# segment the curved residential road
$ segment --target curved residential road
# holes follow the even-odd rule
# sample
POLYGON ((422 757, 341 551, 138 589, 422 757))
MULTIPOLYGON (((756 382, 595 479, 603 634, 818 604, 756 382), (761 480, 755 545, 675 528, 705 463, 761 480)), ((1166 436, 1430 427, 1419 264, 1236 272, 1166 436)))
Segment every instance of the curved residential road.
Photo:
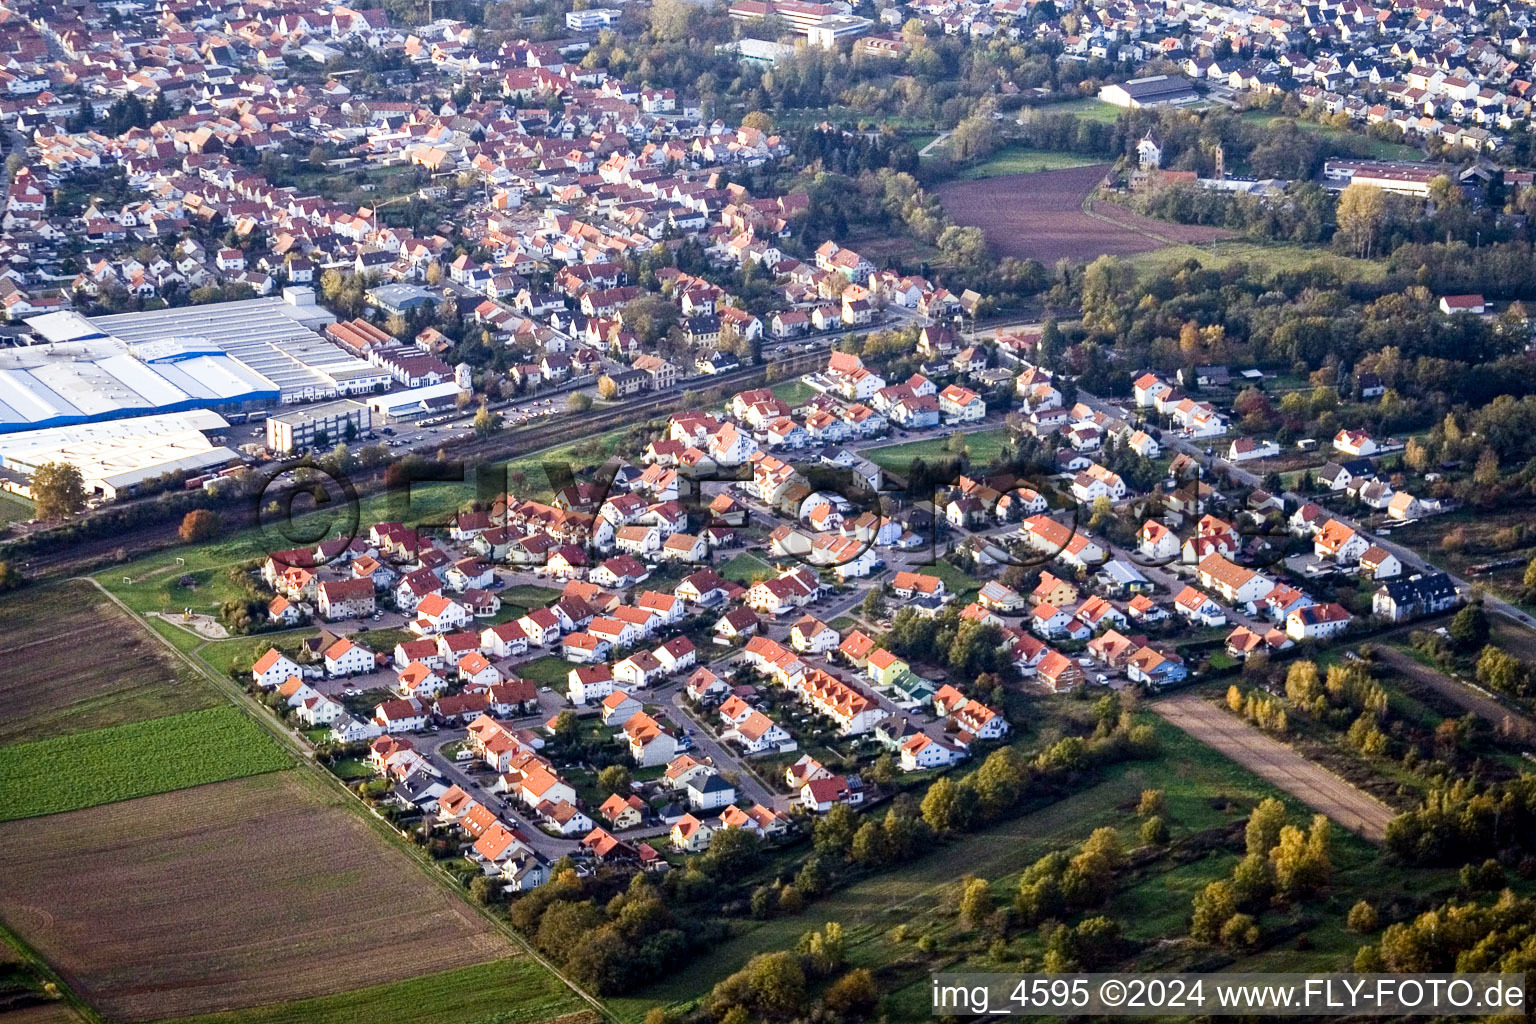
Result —
POLYGON ((541 965, 595 1012, 600 1019, 615 1024, 622 1024, 621 1020, 606 1004, 589 993, 542 953, 502 915, 469 899, 463 887, 448 877, 421 848, 405 840, 396 829, 371 812, 343 782, 314 759, 313 753, 294 733, 275 718, 266 708, 200 656, 181 651, 163 634, 151 628, 133 609, 90 576, 70 578, 89 583, 128 616, 140 624, 177 660, 205 678, 214 688, 247 714, 293 756, 298 766, 294 770, 310 772, 325 788, 341 797, 343 806, 350 808, 378 837, 406 855, 435 883, 475 910, 526 955, 541 965))
MULTIPOLYGON (((1409 572, 1444 572, 1460 590, 1465 591, 1476 585, 1426 560, 1416 551, 1374 534, 1364 528, 1354 519, 1329 509, 1329 515, 1354 529, 1373 543, 1396 556, 1409 572)), ((1223 473, 1250 487, 1261 487, 1261 476, 1214 455, 1207 458, 1204 448, 1170 430, 1163 430, 1162 444, 1192 457, 1204 464, 1208 462, 1213 472, 1223 473)), ((1511 604, 1486 593, 1483 597, 1483 607, 1536 631, 1536 618, 1511 604)), ((1120 417, 1125 414, 1125 409, 1081 390, 1077 398, 1097 411, 1120 417)), ((1280 497, 1302 504, 1312 502, 1322 505, 1321 496, 1308 496, 1287 490, 1280 497)), ((1223 439, 1213 438, 1213 442, 1223 439)))
POLYGON ((1227 711, 1195 695, 1186 693, 1147 704, 1150 709, 1177 727, 1362 837, 1379 842, 1384 838, 1387 825, 1397 814, 1391 808, 1227 711))

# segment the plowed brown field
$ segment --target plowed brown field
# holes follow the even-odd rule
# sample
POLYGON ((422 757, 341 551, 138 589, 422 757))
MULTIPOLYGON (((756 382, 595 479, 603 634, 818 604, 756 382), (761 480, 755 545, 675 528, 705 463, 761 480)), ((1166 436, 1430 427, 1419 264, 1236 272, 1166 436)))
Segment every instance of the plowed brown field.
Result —
POLYGON ((0 918, 44 957, 86 1001, 114 1020, 162 1019, 324 995, 508 956, 514 947, 467 905, 430 881, 406 855, 375 836, 366 823, 300 770, 290 770, 0 825, 0 858, 7 868, 0 884, 0 918))
POLYGON ((1083 203, 1109 168, 1107 164, 1060 170, 1011 175, 975 181, 958 181, 945 184, 936 191, 947 212, 958 224, 982 228, 995 255, 1035 259, 1048 265, 1058 259, 1091 260, 1101 255, 1125 255, 1151 251, 1174 243, 1198 243, 1226 237, 1227 233, 1218 229, 1170 224, 1145 218, 1111 204, 1095 203, 1093 216, 1083 211, 1083 203))

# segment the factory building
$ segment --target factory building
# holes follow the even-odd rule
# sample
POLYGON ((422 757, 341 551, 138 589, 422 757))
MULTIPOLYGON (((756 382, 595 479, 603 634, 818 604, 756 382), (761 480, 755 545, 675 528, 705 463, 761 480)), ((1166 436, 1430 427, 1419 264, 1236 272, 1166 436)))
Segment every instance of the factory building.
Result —
POLYGON ((41 465, 58 462, 73 465, 80 471, 88 496, 112 501, 167 473, 182 473, 195 476, 239 463, 239 453, 215 441, 229 423, 214 411, 198 410, 38 429, 22 433, 0 434, 0 473, 8 486, 26 495, 31 475, 41 465))
POLYGON ((371 411, 368 405, 349 399, 274 413, 266 419, 266 445, 273 453, 290 454, 352 441, 368 433, 371 428, 371 411))

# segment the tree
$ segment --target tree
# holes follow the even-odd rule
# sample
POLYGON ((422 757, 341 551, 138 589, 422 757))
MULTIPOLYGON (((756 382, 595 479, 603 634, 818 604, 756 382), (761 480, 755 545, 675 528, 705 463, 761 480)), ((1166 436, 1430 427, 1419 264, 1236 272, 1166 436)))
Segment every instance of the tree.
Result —
POLYGON ((217 533, 221 525, 221 517, 215 512, 205 509, 195 509, 185 514, 178 532, 178 537, 184 543, 198 543, 209 539, 217 533))
POLYGON ((566 403, 569 410, 579 413, 587 411, 592 407, 593 401, 591 397, 580 391, 571 394, 566 403))
POLYGON ((1315 815, 1308 833, 1291 825, 1282 828, 1277 844, 1269 853, 1274 866, 1276 887, 1280 895, 1289 898, 1310 894, 1328 883, 1331 872, 1331 861, 1328 849, 1331 824, 1324 815, 1315 815))
POLYGON ((1469 604, 1458 612, 1452 619, 1448 627, 1448 631, 1453 642, 1462 650, 1469 650, 1485 645, 1490 634, 1489 620, 1486 613, 1480 605, 1469 604))
POLYGON ((658 0, 651 5, 649 16, 650 28, 654 35, 663 40, 672 41, 682 40, 688 36, 689 25, 695 6, 685 0, 658 0))
POLYGON ((753 110, 744 115, 740 123, 741 127, 756 130, 768 134, 773 132, 774 122, 770 114, 759 110, 753 110))
POLYGON ((496 432, 501 427, 501 418, 499 413, 492 412, 483 399, 481 404, 473 420, 473 429, 478 437, 485 438, 496 432))
POLYGON ((1154 815, 1145 820, 1140 829, 1140 837, 1142 842, 1150 846, 1161 846, 1167 844, 1169 837, 1169 829, 1162 816, 1154 815))
POLYGON ((884 584, 876 584, 866 594, 861 603, 861 615, 867 620, 874 620, 880 618, 884 612, 884 584))
POLYGON ((607 792, 622 795, 630 794, 633 780, 632 774, 627 766, 622 764, 614 764, 601 769, 598 774, 598 784, 600 789, 607 792))
POLYGON ((76 514, 85 507, 86 495, 80 470, 72 464, 59 462, 48 462, 37 467, 32 476, 30 483, 37 518, 41 520, 68 517, 76 514))
POLYGON ((618 387, 615 381, 610 377, 605 375, 598 381, 598 396, 605 401, 612 401, 618 398, 618 387))
POLYGON ((1378 188, 1360 183, 1348 185, 1340 195, 1336 209, 1337 236, 1348 251, 1361 258, 1370 258, 1387 223, 1388 207, 1386 194, 1378 188))
POLYGON ((1346 925, 1350 931, 1360 934, 1368 934, 1376 931, 1379 926, 1379 917, 1374 905, 1363 899, 1355 903, 1350 909, 1346 918, 1346 925))
POLYGON ((751 1002, 758 1011, 769 1017, 788 1017, 794 1015, 804 1001, 806 989, 806 979, 798 957, 787 951, 755 955, 744 968, 751 1002))
POLYGON ((958 162, 978 161, 990 155, 997 148, 996 121, 991 103, 982 103, 956 126, 949 139, 949 150, 953 159, 958 162))
POLYGON ((955 809, 958 796, 956 784, 949 777, 942 777, 931 785, 921 804, 922 819, 937 833, 947 833, 954 825, 955 809))
POLYGON ((564 708, 555 718, 553 731, 556 739, 563 743, 569 743, 573 741, 579 736, 580 724, 573 711, 564 708))
POLYGON ((1161 789, 1144 789, 1141 794, 1136 812, 1139 816, 1162 815, 1167 813, 1165 792, 1161 789))
POLYGON ((1028 778, 1028 764, 1013 746, 1005 746, 992 752, 974 775, 976 792, 985 813, 994 816, 1014 806, 1023 794, 1028 778))
POLYGON ((959 905, 960 918, 962 927, 975 930, 994 910, 994 902, 988 884, 984 878, 968 877, 962 880, 962 890, 959 905))
POLYGON ((1230 883, 1219 880, 1210 883, 1195 897, 1190 932, 1194 938, 1207 942, 1213 942, 1219 939, 1222 927, 1236 912, 1236 902, 1230 883))
POLYGON ((1287 699, 1304 708, 1312 708, 1322 697, 1321 680, 1316 663, 1309 661, 1298 661, 1290 666, 1286 676, 1285 689, 1287 699))
POLYGON ((0 561, 0 593, 8 592, 20 588, 26 581, 20 571, 7 561, 0 561))
POLYGON ((1524 696, 1530 682, 1530 673, 1524 664, 1514 657, 1496 647, 1490 645, 1484 648, 1476 664, 1476 677, 1480 683, 1492 689, 1514 696, 1524 696))
POLYGON ((1274 798, 1266 798, 1257 805, 1251 814, 1245 829, 1245 840, 1247 852, 1251 854, 1267 855, 1279 841, 1281 829, 1285 827, 1287 817, 1284 804, 1274 798))
POLYGON ((828 1008, 848 1019, 856 1019, 870 1014, 879 1002, 879 991, 869 970, 865 968, 858 968, 847 973, 827 989, 824 1000, 828 1008))

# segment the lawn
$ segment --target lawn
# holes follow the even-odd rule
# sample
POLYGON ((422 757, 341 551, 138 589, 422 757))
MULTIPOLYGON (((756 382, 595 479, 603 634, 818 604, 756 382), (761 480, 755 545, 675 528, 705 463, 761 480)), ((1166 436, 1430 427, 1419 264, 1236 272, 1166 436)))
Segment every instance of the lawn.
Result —
POLYGON ((226 706, 0 748, 0 821, 62 812, 292 767, 292 760, 257 724, 237 708, 226 706))
POLYGON ((1363 260, 1338 255, 1323 247, 1296 244, 1229 240, 1221 240, 1198 245, 1182 244, 1169 246, 1123 258, 1143 277, 1165 276, 1170 268, 1192 258, 1207 268, 1220 269, 1239 261, 1256 264, 1270 271, 1295 271, 1318 265, 1330 268, 1344 279, 1378 283, 1385 279, 1386 269, 1384 262, 1363 260))
POLYGON ((1030 108, 1043 115, 1071 114, 1080 119, 1108 124, 1112 124, 1119 120, 1124 111, 1120 108, 1091 97, 1086 97, 1081 99, 1066 102, 1038 106, 1030 108))
POLYGON ((963 180, 973 180, 1024 173, 1066 169, 1102 163, 1102 158, 1050 151, 1015 145, 1002 148, 984 161, 964 168, 956 176, 963 180))
POLYGON ((720 575, 727 579, 748 587, 757 575, 772 575, 773 568, 770 564, 751 552, 742 552, 719 568, 720 575))
POLYGON ((566 687, 569 672, 574 666, 558 657, 551 655, 518 665, 512 670, 519 677, 543 686, 549 686, 555 689, 562 689, 566 687))
POLYGON ((523 609, 514 617, 519 617, 527 611, 548 606, 561 598, 563 591, 552 588, 524 584, 510 587, 498 592, 503 604, 503 611, 509 604, 523 609))
POLYGON ((178 1020, 178 1024, 376 1024, 381 1020, 394 1024, 533 1024, 585 1011, 595 1019, 587 1004, 530 957, 515 957, 330 996, 246 1010, 178 1020))
POLYGON ((1405 161, 1422 161, 1425 155, 1419 147, 1379 139, 1346 129, 1307 120, 1289 118, 1263 111, 1247 111, 1241 119, 1270 129, 1280 122, 1292 121, 1301 131, 1322 136, 1349 149, 1357 156, 1380 160, 1405 161))
POLYGON ((792 407, 797 407, 819 394, 816 390, 812 388, 802 380, 797 378, 796 380, 776 385, 771 388, 775 396, 787 403, 792 407))
MULTIPOLYGON (((154 637, 87 582, 67 582, 55 585, 32 587, 0 600, 0 665, 0 743, 37 740, 210 707, 222 702, 217 693, 185 665, 177 661, 154 637)), ((156 624, 170 631, 181 632, 164 623, 156 624)))
POLYGON ((961 607, 974 599, 980 588, 980 583, 946 560, 941 558, 935 560, 934 564, 925 566, 914 566, 914 571, 936 576, 944 581, 946 589, 951 593, 957 595, 956 601, 961 607))
MULTIPOLYGON (((913 460, 920 458, 929 463, 942 462, 955 457, 955 453, 948 449, 949 433, 934 437, 868 449, 862 454, 883 469, 900 473, 906 472, 913 460)), ((1007 436, 1006 428, 993 428, 966 434, 966 442, 972 466, 980 467, 990 465, 1000 459, 1007 436)))

